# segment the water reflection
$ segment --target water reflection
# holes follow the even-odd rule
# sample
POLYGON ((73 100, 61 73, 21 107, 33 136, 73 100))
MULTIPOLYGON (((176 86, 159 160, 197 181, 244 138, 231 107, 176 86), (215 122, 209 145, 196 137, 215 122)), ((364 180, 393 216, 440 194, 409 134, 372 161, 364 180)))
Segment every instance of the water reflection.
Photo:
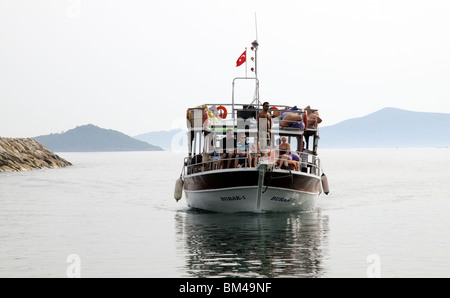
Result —
POLYGON ((242 213, 232 214, 206 213, 192 210, 178 212, 175 217, 176 223, 177 239, 180 244, 178 248, 185 256, 186 263, 185 268, 187 277, 319 277, 324 273, 323 260, 325 247, 327 247, 328 217, 321 214, 320 210, 310 213, 277 213, 255 214, 242 213))

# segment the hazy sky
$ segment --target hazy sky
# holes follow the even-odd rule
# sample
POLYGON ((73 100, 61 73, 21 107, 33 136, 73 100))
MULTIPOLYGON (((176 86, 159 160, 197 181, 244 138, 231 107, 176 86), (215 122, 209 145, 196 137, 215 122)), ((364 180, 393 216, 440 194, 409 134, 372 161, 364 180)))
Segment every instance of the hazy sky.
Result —
MULTIPOLYGON (((255 38, 255 11, 257 15, 259 48, 258 55, 258 76, 260 80, 260 99, 272 103, 314 107, 319 109, 324 125, 331 125, 346 119, 363 116, 387 106, 417 111, 450 113, 450 0, 379 0, 256 1, 174 0, 0 0, 0 137, 28 137, 63 131, 89 123, 105 128, 118 130, 132 136, 150 131, 174 128, 183 125, 186 108, 204 103, 231 102, 231 84, 234 77, 245 75, 244 65, 236 69, 236 60, 255 38)), ((250 97, 239 102, 252 102, 250 97)))

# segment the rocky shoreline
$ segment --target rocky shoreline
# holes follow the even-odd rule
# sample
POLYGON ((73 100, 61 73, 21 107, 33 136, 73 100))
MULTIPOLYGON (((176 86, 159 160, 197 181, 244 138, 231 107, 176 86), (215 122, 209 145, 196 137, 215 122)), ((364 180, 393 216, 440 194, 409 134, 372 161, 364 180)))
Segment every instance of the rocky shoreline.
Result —
POLYGON ((34 139, 28 138, 4 138, 0 137, 0 172, 22 171, 47 168, 59 168, 73 165, 71 163, 61 158, 34 139))

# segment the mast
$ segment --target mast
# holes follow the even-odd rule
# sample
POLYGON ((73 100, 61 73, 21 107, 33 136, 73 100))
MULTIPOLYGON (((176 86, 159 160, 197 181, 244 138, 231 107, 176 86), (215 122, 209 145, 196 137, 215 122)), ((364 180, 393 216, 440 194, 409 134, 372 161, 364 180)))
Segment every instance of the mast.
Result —
MULTIPOLYGON (((255 51, 255 78, 258 83, 257 74, 257 52, 259 44, 258 44, 257 40, 258 40, 257 21, 257 15, 255 10, 255 38, 256 38, 252 43, 252 49, 256 50, 255 51)), ((259 100, 259 84, 256 84, 255 91, 254 100, 251 102, 253 103, 256 99, 257 103, 257 104, 261 104, 259 100)))
MULTIPOLYGON (((251 106, 255 101, 257 105, 261 105, 260 101, 259 100, 259 81, 257 77, 257 52, 259 44, 258 44, 257 40, 252 41, 252 45, 251 50, 253 50, 255 51, 255 55, 254 60, 255 66, 253 70, 253 68, 251 69, 253 72, 254 70, 256 83, 255 88, 254 98, 253 101, 251 102, 251 106)), ((253 61, 253 58, 252 59, 253 61)))
POLYGON ((252 49, 254 49, 255 53, 255 68, 254 70, 255 74, 255 78, 257 78, 257 52, 259 44, 258 44, 257 40, 254 40, 252 43, 252 49))

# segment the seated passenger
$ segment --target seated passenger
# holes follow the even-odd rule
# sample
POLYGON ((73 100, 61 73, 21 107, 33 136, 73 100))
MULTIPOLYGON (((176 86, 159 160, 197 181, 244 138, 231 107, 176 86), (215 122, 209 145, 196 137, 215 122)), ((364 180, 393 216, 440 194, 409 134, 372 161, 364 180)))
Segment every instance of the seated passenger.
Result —
POLYGON ((234 138, 234 134, 232 129, 228 129, 226 133, 226 137, 221 139, 221 147, 220 145, 221 153, 221 159, 220 159, 218 168, 221 169, 224 164, 224 160, 226 159, 226 164, 224 168, 230 168, 231 163, 231 159, 233 158, 234 153, 234 149, 236 146, 236 141, 234 138))
POLYGON ((288 162, 293 159, 291 157, 289 154, 291 150, 290 144, 288 142, 287 144, 287 139, 284 135, 281 139, 281 143, 282 142, 279 146, 278 168, 278 169, 282 168, 285 169, 289 169, 289 165, 288 162))
POLYGON ((256 139, 254 140, 256 141, 250 144, 250 148, 249 161, 250 167, 256 167, 256 166, 258 155, 259 149, 258 151, 256 139))
POLYGON ((245 134, 241 134, 238 141, 237 141, 235 153, 235 162, 234 167, 237 168, 238 164, 244 164, 244 166, 246 161, 248 158, 248 164, 251 165, 251 156, 249 153, 249 143, 247 139, 245 134))
POLYGON ((284 135, 281 139, 281 142, 279 146, 279 150, 286 150, 288 155, 291 151, 291 148, 289 143, 287 143, 287 139, 284 135))

